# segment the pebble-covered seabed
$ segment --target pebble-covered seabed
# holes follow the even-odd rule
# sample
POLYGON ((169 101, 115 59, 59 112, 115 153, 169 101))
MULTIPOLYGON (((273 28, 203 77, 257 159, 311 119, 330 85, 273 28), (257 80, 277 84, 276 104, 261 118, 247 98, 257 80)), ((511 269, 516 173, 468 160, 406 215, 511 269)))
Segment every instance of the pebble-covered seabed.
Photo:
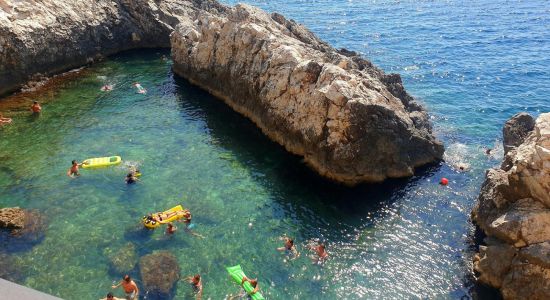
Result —
MULTIPOLYGON (((20 243, 4 234, 0 235, 0 269, 9 266, 11 280, 66 299, 98 299, 110 291, 110 285, 122 276, 113 271, 105 254, 134 242, 140 256, 159 250, 169 250, 177 256, 183 275, 202 273, 204 282, 204 299, 221 299, 240 290, 227 277, 224 267, 240 263, 248 275, 259 278, 262 292, 268 299, 457 298, 474 293, 470 272, 473 226, 467 221, 486 168, 498 164, 503 151, 497 148, 492 157, 484 155, 483 147, 500 145, 502 123, 520 109, 536 114, 550 110, 550 58, 543 53, 550 53, 550 6, 546 1, 493 3, 488 1, 465 4, 461 2, 365 1, 248 1, 271 11, 276 10, 306 25, 335 46, 358 51, 387 71, 402 73, 407 90, 427 104, 438 135, 447 146, 447 163, 422 169, 413 178, 351 188, 331 184, 312 173, 301 161, 264 137, 254 125, 206 93, 173 76, 170 62, 160 59, 168 51, 137 51, 121 54, 85 69, 80 76, 38 96, 44 109, 40 117, 32 117, 18 105, 0 104, 0 111, 14 119, 14 124, 0 129, 0 206, 18 206, 39 209, 49 220, 44 238, 34 245, 20 243), (205 236, 203 240, 181 231, 169 238, 162 230, 144 231, 139 222, 143 214, 168 208, 180 203, 193 211, 195 231, 205 236), (141 182, 128 187, 124 182, 126 166, 96 170, 82 170, 82 177, 73 180, 64 175, 72 159, 119 154, 127 164, 138 164, 143 174, 141 182), (325 265, 313 265, 304 244, 318 237, 327 243, 331 258, 325 265), (275 250, 283 233, 295 238, 302 256, 292 261, 275 250), (149 92, 145 95, 137 94, 131 84, 138 80, 149 92), (107 93, 98 90, 105 82, 114 84, 114 91, 107 93), (471 170, 461 174, 455 169, 458 164, 468 164, 471 170), (451 179, 448 188, 436 184, 442 176, 451 179)), ((177 300, 193 298, 189 285, 180 280, 174 293, 177 300)), ((141 283, 137 267, 131 274, 141 283)), ((32 100, 23 98, 25 110, 32 100)))

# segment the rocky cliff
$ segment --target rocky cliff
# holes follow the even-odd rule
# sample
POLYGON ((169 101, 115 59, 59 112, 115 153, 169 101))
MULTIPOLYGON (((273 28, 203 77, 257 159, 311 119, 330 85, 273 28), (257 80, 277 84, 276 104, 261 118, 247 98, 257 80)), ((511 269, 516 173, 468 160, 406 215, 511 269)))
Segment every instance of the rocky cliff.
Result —
POLYGON ((200 11, 195 20, 180 23, 171 38, 175 72, 222 99, 235 110, 251 119, 268 136, 291 152, 303 156, 306 162, 322 175, 347 184, 382 181, 387 178, 411 176, 415 168, 441 158, 443 151, 442 144, 433 137, 425 110, 405 92, 399 76, 395 74, 387 75, 353 52, 333 49, 302 26, 275 13, 270 15, 259 9, 246 5, 238 5, 222 14, 200 11))
POLYGON ((36 74, 51 75, 84 65, 105 56, 129 49, 152 47, 170 47, 169 35, 180 21, 194 16, 199 9, 215 12, 222 11, 226 8, 215 1, 203 0, 107 0, 81 1, 49 0, 0 0, 0 95, 13 91, 36 74))
POLYGON ((504 139, 505 159, 500 169, 492 169, 488 171, 477 203, 472 213, 472 219, 487 236, 485 243, 474 258, 474 267, 480 281, 500 289, 505 299, 550 299, 550 113, 540 115, 535 122, 528 114, 518 114, 506 123, 503 131, 504 139))
POLYGON ((14 90, 37 74, 50 75, 86 64, 104 56, 128 49, 150 47, 173 47, 174 71, 221 98, 237 111, 252 119, 268 136, 291 152, 303 156, 307 162, 322 175, 349 184, 381 181, 387 178, 413 175, 414 168, 442 158, 443 147, 432 135, 426 112, 404 89, 398 74, 386 74, 351 51, 334 49, 300 25, 275 13, 271 15, 250 6, 240 5, 230 8, 212 0, 106 0, 84 1, 44 0, 0 1, 0 94, 14 90), (170 36, 177 24, 179 28, 170 36))

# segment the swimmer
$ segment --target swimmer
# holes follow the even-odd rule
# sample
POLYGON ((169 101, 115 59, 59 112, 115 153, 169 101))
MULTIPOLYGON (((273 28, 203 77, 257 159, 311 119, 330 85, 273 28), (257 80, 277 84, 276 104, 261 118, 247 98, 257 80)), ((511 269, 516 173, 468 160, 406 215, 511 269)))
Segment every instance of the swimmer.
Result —
POLYGON ((491 151, 494 149, 489 148, 485 148, 485 154, 487 155, 491 155, 491 151))
POLYGON ((317 246, 313 246, 309 248, 315 252, 317 256, 318 257, 314 257, 314 262, 320 263, 328 259, 328 253, 325 249, 325 245, 323 243, 319 243, 317 246))
POLYGON ((143 94, 147 93, 147 90, 141 86, 141 84, 137 82, 135 82, 134 85, 138 90, 137 92, 141 94, 143 94))
POLYGON ((182 222, 186 225, 185 230, 187 232, 194 236, 202 238, 204 238, 205 237, 191 230, 191 226, 192 226, 191 222, 192 220, 192 216, 189 210, 188 211, 187 209, 183 211, 183 220, 180 222, 182 222))
POLYGON ((106 298, 99 299, 102 300, 124 300, 124 299, 116 297, 114 297, 112 293, 108 293, 106 297, 106 298))
POLYGON ((137 177, 135 172, 132 172, 128 173, 125 179, 126 183, 128 184, 132 184, 137 182, 138 181, 139 181, 138 177, 137 177))
POLYGON ((186 277, 185 280, 192 285, 197 294, 197 298, 195 298, 201 300, 203 288, 202 283, 202 279, 199 273, 195 275, 186 277))
POLYGON ((113 89, 113 85, 107 84, 103 86, 102 86, 100 90, 103 91, 112 91, 113 89))
POLYGON ((72 164, 71 168, 67 171, 67 176, 68 176, 72 178, 77 177, 75 176, 80 176, 79 171, 79 167, 80 167, 84 164, 80 163, 80 164, 75 160, 74 160, 71 162, 72 164))
POLYGON ((130 300, 138 299, 139 290, 137 286, 133 280, 131 279, 129 275, 125 275, 123 279, 119 284, 115 285, 112 286, 113 289, 118 288, 116 287, 122 286, 126 294, 126 298, 130 300))
POLYGON ((175 233, 177 229, 176 225, 175 227, 171 222, 167 224, 166 234, 169 234, 170 235, 175 233))
POLYGON ((254 288, 253 291, 249 293, 249 295, 253 295, 258 292, 259 288, 258 282, 257 279, 249 279, 248 277, 244 276, 243 277, 241 283, 241 285, 242 287, 247 280, 254 288))
POLYGON ((11 124, 12 123, 12 119, 10 118, 6 118, 2 116, 4 115, 0 114, 0 126, 3 125, 7 124, 11 124))
POLYGON ((34 113, 40 113, 42 108, 41 108, 40 104, 36 101, 34 101, 32 106, 31 107, 31 111, 34 113))
POLYGON ((294 244, 294 240, 291 238, 285 236, 281 238, 284 242, 284 247, 280 247, 276 249, 279 251, 285 251, 288 253, 292 253, 294 256, 295 259, 299 254, 294 244))

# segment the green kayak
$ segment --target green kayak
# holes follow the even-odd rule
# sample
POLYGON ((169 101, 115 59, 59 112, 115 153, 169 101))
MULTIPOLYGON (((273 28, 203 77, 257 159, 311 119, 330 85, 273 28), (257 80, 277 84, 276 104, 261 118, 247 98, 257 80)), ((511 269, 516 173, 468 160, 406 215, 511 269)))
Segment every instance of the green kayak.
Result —
MULTIPOLYGON (((236 266, 226 268, 231 277, 237 284, 241 285, 242 280, 245 275, 240 265, 236 265, 236 266)), ((251 284, 247 281, 243 285, 244 290, 250 295, 250 294, 254 289, 251 284)), ((256 293, 250 296, 253 300, 265 300, 265 299, 261 294, 260 292, 256 292, 256 293)))

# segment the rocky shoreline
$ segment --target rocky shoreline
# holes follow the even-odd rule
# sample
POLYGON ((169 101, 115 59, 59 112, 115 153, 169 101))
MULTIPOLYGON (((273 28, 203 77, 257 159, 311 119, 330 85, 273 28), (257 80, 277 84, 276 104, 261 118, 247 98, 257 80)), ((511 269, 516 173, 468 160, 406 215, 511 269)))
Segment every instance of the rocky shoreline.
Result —
POLYGON ((472 212, 472 220, 486 235, 484 242, 479 248, 479 253, 474 256, 474 269, 480 282, 499 289, 505 299, 550 299, 550 113, 542 114, 535 120, 527 114, 520 113, 508 121, 503 129, 505 156, 501 168, 488 170, 478 201, 472 212))
POLYGON ((387 75, 354 53, 346 50, 337 51, 319 39, 304 27, 275 13, 270 14, 249 5, 239 4, 222 14, 200 11, 193 22, 182 22, 171 36, 175 72, 221 99, 236 111, 249 118, 270 138, 283 146, 290 152, 304 157, 306 162, 321 175, 352 186, 362 182, 379 182, 389 178, 412 176, 416 167, 441 159, 444 147, 432 134, 426 111, 404 90, 399 75, 393 74, 387 75))
POLYGON ((222 99, 235 110, 251 119, 268 136, 291 152, 304 157, 306 162, 321 175, 352 186, 362 182, 379 182, 385 179, 412 176, 415 168, 442 159, 443 146, 432 134, 426 111, 404 90, 399 74, 386 74, 351 51, 335 50, 304 27, 276 13, 269 15, 259 9, 242 4, 232 8, 211 0, 170 0, 160 1, 140 0, 94 1, 92 9, 85 3, 52 0, 35 3, 28 1, 3 3, 1 7, 0 24, 0 94, 13 91, 29 80, 58 73, 98 60, 105 56, 129 49, 172 46, 175 72, 222 99))

